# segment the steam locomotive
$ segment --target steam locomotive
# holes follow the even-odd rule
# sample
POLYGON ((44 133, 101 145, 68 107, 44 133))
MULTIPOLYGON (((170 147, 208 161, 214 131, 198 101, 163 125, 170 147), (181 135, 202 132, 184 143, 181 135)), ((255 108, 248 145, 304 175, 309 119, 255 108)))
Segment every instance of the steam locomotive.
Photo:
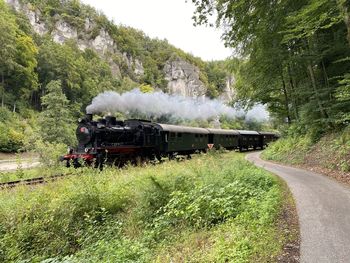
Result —
POLYGON ((87 114, 84 118, 80 120, 76 132, 78 143, 77 149, 69 149, 68 154, 62 156, 61 160, 66 162, 67 167, 71 166, 78 167, 84 163, 101 169, 105 163, 111 163, 118 166, 122 165, 126 162, 135 162, 145 160, 161 160, 164 156, 172 159, 179 155, 189 156, 197 152, 205 152, 208 148, 215 147, 223 147, 230 150, 238 149, 240 151, 251 149, 262 149, 270 143, 278 138, 277 133, 240 130, 230 130, 190 127, 156 123, 144 120, 132 119, 122 121, 118 120, 113 116, 107 116, 94 122, 92 114, 87 114))

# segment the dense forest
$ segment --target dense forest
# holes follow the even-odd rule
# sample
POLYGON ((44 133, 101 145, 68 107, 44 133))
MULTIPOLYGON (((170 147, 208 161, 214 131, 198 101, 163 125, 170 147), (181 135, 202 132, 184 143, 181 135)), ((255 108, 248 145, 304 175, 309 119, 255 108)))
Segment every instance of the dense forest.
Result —
POLYGON ((311 132, 315 138, 325 132, 338 129, 347 126, 350 120, 350 14, 350 4, 348 0, 296 0, 276 1, 216 0, 212 1, 192 0, 196 7, 194 19, 197 24, 208 24, 225 28, 223 38, 227 46, 235 48, 241 59, 237 75, 238 79, 237 89, 239 98, 244 101, 253 102, 258 101, 269 105, 270 112, 291 126, 290 131, 297 133, 311 132), (213 15, 217 15, 217 19, 213 22, 213 15))

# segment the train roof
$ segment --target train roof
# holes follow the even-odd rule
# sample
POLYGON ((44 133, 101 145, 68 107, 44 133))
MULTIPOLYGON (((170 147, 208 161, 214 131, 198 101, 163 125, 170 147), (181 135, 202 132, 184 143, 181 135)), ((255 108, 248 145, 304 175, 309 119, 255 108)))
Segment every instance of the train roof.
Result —
POLYGON ((185 133, 190 133, 205 134, 209 134, 209 132, 207 129, 203 128, 193 127, 183 126, 164 124, 158 124, 162 129, 164 131, 174 132, 185 133))
POLYGON ((258 135, 260 134, 256 131, 242 130, 237 130, 237 133, 238 131, 240 135, 258 135))
POLYGON ((231 135, 239 135, 239 132, 235 130, 221 129, 215 129, 210 128, 206 129, 208 130, 210 134, 216 134, 231 135))
POLYGON ((264 135, 275 135, 275 136, 279 134, 272 132, 260 131, 259 134, 264 135))

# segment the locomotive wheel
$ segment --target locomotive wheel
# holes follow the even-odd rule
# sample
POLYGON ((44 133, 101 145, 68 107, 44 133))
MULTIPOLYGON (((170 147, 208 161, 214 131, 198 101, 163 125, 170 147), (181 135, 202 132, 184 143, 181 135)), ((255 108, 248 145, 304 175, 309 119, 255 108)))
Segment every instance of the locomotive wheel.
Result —
POLYGON ((73 161, 73 166, 74 168, 78 168, 82 166, 81 165, 78 159, 79 158, 75 158, 73 161))
POLYGON ((169 161, 173 160, 177 157, 176 156, 174 153, 170 153, 168 157, 169 159, 169 161))
POLYGON ((95 168, 99 168, 101 172, 103 170, 103 166, 104 162, 102 154, 98 154, 95 161, 95 168))

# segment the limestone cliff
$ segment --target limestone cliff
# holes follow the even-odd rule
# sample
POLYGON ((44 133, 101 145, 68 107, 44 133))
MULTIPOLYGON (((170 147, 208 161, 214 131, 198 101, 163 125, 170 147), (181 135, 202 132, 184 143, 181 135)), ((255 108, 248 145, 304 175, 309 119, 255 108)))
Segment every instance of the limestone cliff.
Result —
POLYGON ((234 89, 235 83, 235 79, 234 75, 228 75, 226 79, 226 83, 225 88, 223 92, 219 97, 219 99, 226 103, 228 103, 234 100, 235 98, 235 93, 234 89))
POLYGON ((199 77, 199 69, 186 61, 178 58, 167 62, 164 68, 165 76, 168 83, 168 89, 170 93, 178 94, 183 96, 190 97, 198 97, 205 96, 207 89, 199 77))

